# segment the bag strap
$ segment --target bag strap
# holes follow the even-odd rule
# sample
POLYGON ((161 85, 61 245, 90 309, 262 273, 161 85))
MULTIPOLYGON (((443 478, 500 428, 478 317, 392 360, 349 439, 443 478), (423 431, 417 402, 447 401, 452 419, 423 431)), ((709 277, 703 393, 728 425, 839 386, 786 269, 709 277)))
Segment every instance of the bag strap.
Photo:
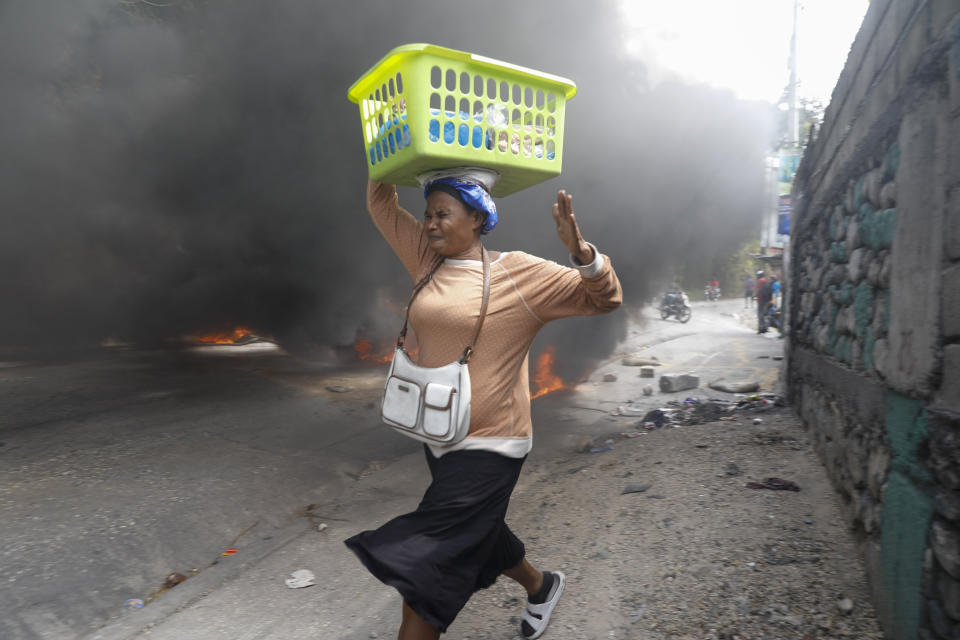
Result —
POLYGON ((460 361, 461 364, 466 364, 469 360, 473 352, 473 347, 477 340, 486 315, 489 299, 490 277, 491 279, 489 257, 486 249, 481 244, 481 249, 483 265, 483 288, 481 310, 470 342, 465 349, 460 361))
MULTIPOLYGON (((490 277, 490 267, 489 254, 481 243, 481 250, 483 265, 483 286, 481 310, 471 340, 466 347, 459 361, 462 364, 467 364, 473 352, 473 347, 477 340, 486 315, 489 299, 490 277)), ((415 299, 421 290, 427 285, 443 262, 443 258, 439 258, 437 262, 426 276, 415 286, 405 314, 403 326, 397 340, 397 348, 403 348, 408 325, 410 310, 415 299)))

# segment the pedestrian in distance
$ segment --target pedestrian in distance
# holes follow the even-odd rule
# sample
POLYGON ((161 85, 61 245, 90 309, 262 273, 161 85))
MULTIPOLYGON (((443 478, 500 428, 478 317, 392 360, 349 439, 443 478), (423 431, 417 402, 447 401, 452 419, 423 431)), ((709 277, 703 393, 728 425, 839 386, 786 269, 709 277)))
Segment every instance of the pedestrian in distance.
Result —
POLYGON ((755 293, 755 281, 751 276, 747 276, 744 283, 744 308, 749 308, 753 304, 754 300, 753 300, 755 293))
POLYGON ((758 334, 766 333, 768 329, 768 321, 767 308, 771 301, 772 295, 772 286, 770 281, 766 278, 763 270, 757 272, 757 292, 756 296, 757 306, 758 334))
POLYGON ((781 283, 776 275, 771 275, 772 303, 778 307, 782 307, 781 293, 782 295, 782 287, 781 283))
MULTIPOLYGON (((433 640, 446 630, 474 592, 490 586, 503 574, 521 584, 527 595, 519 633, 525 638, 541 637, 565 587, 563 572, 540 570, 528 558, 524 543, 511 531, 504 520, 510 497, 533 442, 527 357, 533 338, 547 322, 564 317, 602 314, 616 309, 621 304, 622 289, 610 260, 582 238, 569 195, 559 190, 552 214, 556 233, 571 256, 571 268, 518 251, 488 252, 491 273, 487 315, 470 360, 471 416, 467 438, 452 446, 424 445, 432 480, 416 510, 347 539, 346 543, 375 577, 398 590, 403 600, 398 640, 433 640)), ((495 227, 499 216, 485 181, 450 175, 425 184, 426 207, 422 223, 399 205, 395 186, 369 181, 366 206, 374 222, 415 283, 433 274, 411 305, 410 322, 418 337, 420 366, 436 367, 457 359, 479 315, 483 274, 481 237, 495 227)))

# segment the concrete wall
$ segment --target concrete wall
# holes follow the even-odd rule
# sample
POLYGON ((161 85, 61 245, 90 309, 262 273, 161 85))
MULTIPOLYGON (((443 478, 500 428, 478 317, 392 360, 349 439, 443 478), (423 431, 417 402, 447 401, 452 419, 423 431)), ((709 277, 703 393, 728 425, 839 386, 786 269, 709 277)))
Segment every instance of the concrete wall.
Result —
POLYGON ((872 0, 816 139, 809 144, 795 181, 788 297, 790 325, 787 372, 789 392, 845 504, 848 521, 861 540, 875 600, 888 638, 960 640, 960 0, 872 0))

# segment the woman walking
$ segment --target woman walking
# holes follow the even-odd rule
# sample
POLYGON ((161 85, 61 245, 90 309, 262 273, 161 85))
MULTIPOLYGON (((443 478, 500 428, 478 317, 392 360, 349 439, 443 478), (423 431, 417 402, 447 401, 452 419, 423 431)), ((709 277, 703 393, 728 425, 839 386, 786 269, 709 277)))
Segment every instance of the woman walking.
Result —
MULTIPOLYGON (((527 561, 525 547, 504 522, 509 499, 532 443, 527 354, 536 333, 549 321, 569 316, 602 314, 619 307, 622 291, 609 259, 582 238, 572 208, 572 197, 560 190, 552 213, 558 237, 572 256, 572 269, 519 251, 489 253, 490 283, 487 313, 469 364, 471 381, 471 421, 466 439, 449 446, 424 445, 432 480, 416 511, 393 519, 374 531, 364 531, 345 542, 377 579, 398 589, 403 599, 402 621, 397 640, 433 640, 446 630, 474 592, 492 585, 502 573, 519 583, 528 595, 520 633, 526 638, 539 638, 544 632, 565 585, 563 573, 540 570, 527 561)), ((436 368, 459 358, 480 315, 484 250, 480 239, 498 223, 497 209, 489 194, 492 184, 482 173, 453 174, 426 183, 426 207, 422 223, 399 205, 395 186, 370 181, 367 191, 367 207, 376 225, 415 283, 432 274, 410 307, 410 321, 419 341, 419 365, 436 368)))

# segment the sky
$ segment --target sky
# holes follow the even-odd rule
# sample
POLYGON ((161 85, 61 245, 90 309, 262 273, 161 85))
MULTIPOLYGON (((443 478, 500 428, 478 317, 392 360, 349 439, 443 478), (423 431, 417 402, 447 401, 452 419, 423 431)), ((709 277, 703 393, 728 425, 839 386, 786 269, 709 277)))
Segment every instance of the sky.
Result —
MULTIPOLYGON (((630 54, 678 74, 686 80, 702 82, 717 88, 729 88, 741 99, 777 102, 789 80, 788 61, 793 12, 793 0, 675 0, 671 2, 654 2, 642 0, 620 0, 629 35, 624 46, 630 54)), ((869 0, 801 0, 798 24, 798 52, 799 96, 821 100, 826 105, 869 4, 869 0)))

